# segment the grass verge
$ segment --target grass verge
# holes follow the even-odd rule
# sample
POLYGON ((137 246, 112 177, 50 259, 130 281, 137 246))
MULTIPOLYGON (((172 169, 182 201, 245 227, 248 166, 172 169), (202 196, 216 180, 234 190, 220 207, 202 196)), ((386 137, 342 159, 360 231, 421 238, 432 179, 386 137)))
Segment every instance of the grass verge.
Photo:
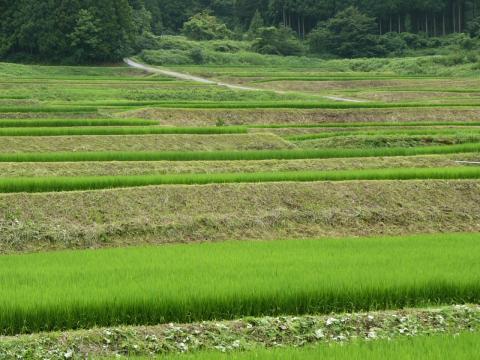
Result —
POLYGON ((152 175, 122 176, 61 177, 13 178, 0 178, 0 193, 32 192, 30 193, 64 191, 93 190, 146 186, 153 185, 194 185, 240 183, 285 182, 341 181, 364 180, 433 180, 480 179, 480 167, 455 167, 451 168, 444 168, 378 169, 333 171, 329 172, 309 171, 249 173, 188 174, 152 175))

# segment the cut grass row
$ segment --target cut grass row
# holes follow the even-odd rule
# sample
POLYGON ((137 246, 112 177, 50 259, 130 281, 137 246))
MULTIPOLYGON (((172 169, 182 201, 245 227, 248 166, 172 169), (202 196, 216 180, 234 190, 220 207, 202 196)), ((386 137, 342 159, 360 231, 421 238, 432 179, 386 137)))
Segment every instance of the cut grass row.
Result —
POLYGON ((67 136, 90 135, 146 135, 169 134, 196 134, 200 135, 205 134, 245 134, 248 132, 247 128, 230 126, 226 127, 169 127, 147 126, 116 127, 112 126, 106 127, 92 126, 94 127, 49 127, 27 128, 12 128, 0 129, 0 136, 67 136))
POLYGON ((260 349, 244 352, 232 352, 224 353, 220 351, 214 352, 204 352, 179 355, 161 356, 157 359, 174 360, 292 360, 316 360, 320 359, 331 360, 349 359, 356 360, 366 359, 373 360, 398 360, 417 359, 440 360, 448 359, 465 360, 475 359, 480 352, 480 332, 470 333, 465 332, 457 335, 442 335, 414 337, 404 339, 371 341, 358 341, 352 344, 337 344, 310 346, 303 348, 294 348, 260 349))
POLYGON ((0 333, 11 334, 123 324, 142 325, 176 322, 180 323, 213 319, 230 319, 242 316, 341 312, 424 306, 455 303, 475 303, 480 301, 480 264, 477 259, 480 248, 480 234, 474 233, 412 236, 407 237, 334 239, 263 242, 230 242, 226 243, 50 253, 3 256, 0 263, 0 276, 2 284, 0 288, 0 333))
POLYGON ((243 173, 193 174, 151 175, 123 176, 57 177, 13 178, 0 178, 0 193, 10 193, 27 192, 31 193, 65 191, 90 190, 136 187, 155 185, 194 185, 240 183, 285 182, 341 181, 367 180, 451 180, 480 179, 480 167, 456 167, 454 168, 431 168, 355 170, 333 171, 328 172, 314 171, 243 173))
POLYGON ((214 161, 237 160, 283 160, 306 159, 349 158, 374 157, 388 157, 443 154, 474 153, 480 152, 480 143, 468 143, 459 145, 439 146, 432 146, 405 148, 388 148, 354 149, 280 150, 215 151, 208 151, 186 152, 177 151, 163 152, 64 152, 38 153, 6 153, 0 154, 0 162, 58 162, 109 161, 214 161))

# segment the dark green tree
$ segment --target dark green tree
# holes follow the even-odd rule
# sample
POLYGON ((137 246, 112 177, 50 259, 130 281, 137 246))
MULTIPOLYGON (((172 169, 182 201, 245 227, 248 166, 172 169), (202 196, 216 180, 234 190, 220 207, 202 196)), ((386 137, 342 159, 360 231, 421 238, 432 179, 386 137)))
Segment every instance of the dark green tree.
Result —
POLYGON ((351 58, 375 56, 382 55, 382 50, 378 43, 378 39, 376 35, 377 27, 374 19, 360 12, 357 8, 350 7, 345 10, 340 12, 333 18, 320 24, 309 36, 308 40, 310 48, 313 52, 322 53, 329 53, 343 57, 351 58))
POLYGON ((211 15, 207 12, 202 12, 197 14, 192 17, 184 24, 182 32, 186 36, 190 39, 195 40, 205 40, 224 39, 231 36, 231 32, 224 23, 223 23, 216 17, 211 15))

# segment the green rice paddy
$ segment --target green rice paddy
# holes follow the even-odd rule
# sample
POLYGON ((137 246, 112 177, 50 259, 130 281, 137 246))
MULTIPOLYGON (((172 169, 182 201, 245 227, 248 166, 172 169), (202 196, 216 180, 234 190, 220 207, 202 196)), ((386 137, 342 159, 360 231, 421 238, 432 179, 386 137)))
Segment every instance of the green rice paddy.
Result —
MULTIPOLYGON (((251 316, 316 314, 472 303, 480 303, 480 227, 475 207, 480 177, 480 141, 480 103, 475 92, 480 86, 475 76, 449 77, 449 73, 429 68, 426 77, 391 69, 403 65, 394 59, 381 60, 384 68, 370 72, 351 71, 364 60, 283 59, 276 66, 178 67, 178 70, 266 90, 247 92, 167 78, 124 67, 59 67, 0 64, 0 140, 5 142, 0 158, 6 173, 0 175, 0 241, 10 254, 0 256, 0 336, 121 325, 146 325, 232 319, 251 316), (404 142, 386 144, 361 140, 380 136, 403 137, 404 142), (400 234, 394 237, 364 237, 368 234, 400 234), (239 136, 249 141, 234 150, 239 136), (167 242, 178 243, 164 246, 147 246, 167 242), (334 97, 361 101, 334 101, 334 97), (306 160, 299 165, 287 160, 306 160), (159 186, 130 190, 121 188, 159 186), (405 201, 404 190, 412 192, 405 201), (324 168, 343 170, 315 171, 324 168)), ((231 358, 406 358, 413 346, 417 357, 439 358, 448 354, 467 358, 477 349, 478 333, 454 338, 434 338, 337 346, 227 354, 231 358)), ((225 355, 209 353, 191 355, 196 358, 221 359, 225 355)), ((459 68, 463 76, 475 73, 473 69, 459 68)), ((142 348, 133 354, 146 355, 142 348)))
POLYGON ((152 324, 170 322, 186 322, 211 319, 230 319, 238 316, 319 313, 365 310, 473 302, 480 301, 480 264, 477 259, 480 248, 480 234, 425 235, 384 238, 364 238, 261 242, 232 242, 209 244, 48 253, 3 256, 0 265, 0 333, 9 334, 124 324, 152 324))
POLYGON ((194 185, 240 183, 285 182, 340 181, 367 180, 439 180, 480 179, 480 167, 456 167, 454 168, 444 168, 384 169, 362 170, 332 171, 328 172, 312 171, 276 172, 258 173, 232 173, 198 174, 149 175, 127 176, 67 177, 5 178, 0 178, 0 193, 69 191, 84 190, 92 190, 159 185, 194 185))
POLYGON ((145 152, 72 152, 37 153, 0 153, 0 162, 48 162, 111 161, 214 161, 237 160, 269 160, 276 159, 280 160, 346 158, 377 157, 386 157, 466 153, 475 153, 480 152, 480 143, 469 143, 456 145, 403 148, 385 148, 335 149, 303 150, 257 150, 235 151, 206 151, 189 152, 185 151, 145 152))

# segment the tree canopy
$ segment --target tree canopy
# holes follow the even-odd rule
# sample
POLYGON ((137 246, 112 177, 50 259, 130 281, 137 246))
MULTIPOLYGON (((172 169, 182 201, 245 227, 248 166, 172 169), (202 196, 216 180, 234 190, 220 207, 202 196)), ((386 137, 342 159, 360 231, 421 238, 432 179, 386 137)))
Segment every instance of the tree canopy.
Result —
MULTIPOLYGON (((245 36, 255 39, 260 29, 274 37, 287 34, 264 29, 272 27, 291 29, 299 39, 306 39, 313 30, 319 42, 326 25, 333 29, 335 16, 349 8, 355 7, 360 13, 369 18, 369 32, 378 35, 389 33, 415 33, 427 36, 437 36, 460 32, 467 32, 475 36, 479 35, 480 0, 271 0, 65 0, 0 0, 0 58, 72 62, 100 62, 115 61, 152 42, 152 34, 163 35, 185 33, 191 37, 220 38, 233 34, 237 37, 245 36)), ((344 26, 354 26, 347 22, 344 26)))

